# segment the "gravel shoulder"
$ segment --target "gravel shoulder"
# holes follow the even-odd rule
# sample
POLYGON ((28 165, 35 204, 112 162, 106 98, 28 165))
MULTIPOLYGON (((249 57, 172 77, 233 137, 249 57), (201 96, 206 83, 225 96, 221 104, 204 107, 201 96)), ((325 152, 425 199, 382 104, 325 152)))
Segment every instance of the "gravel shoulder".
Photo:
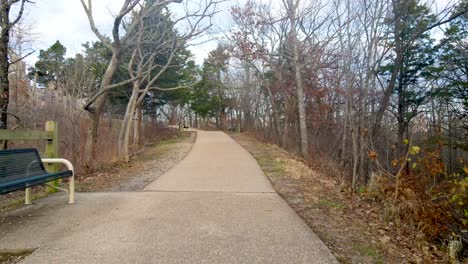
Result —
POLYGON ((175 165, 179 163, 190 151, 196 139, 196 132, 184 132, 171 139, 164 140, 156 144, 145 147, 145 148, 132 158, 131 162, 117 166, 113 168, 82 177, 78 177, 77 192, 105 192, 136 191, 143 190, 145 186, 154 181, 169 170, 175 165))

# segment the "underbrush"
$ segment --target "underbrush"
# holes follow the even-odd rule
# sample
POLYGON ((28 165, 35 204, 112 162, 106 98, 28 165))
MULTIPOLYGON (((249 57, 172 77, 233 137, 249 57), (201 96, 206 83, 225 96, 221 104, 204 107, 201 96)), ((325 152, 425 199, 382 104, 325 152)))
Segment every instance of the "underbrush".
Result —
MULTIPOLYGON (((70 160, 78 173, 89 172, 112 166, 119 161, 118 148, 118 138, 122 121, 122 117, 109 108, 101 118, 98 127, 98 136, 95 147, 97 155, 94 160, 90 161, 83 155, 85 148, 89 123, 89 114, 82 109, 83 100, 62 94, 58 91, 47 89, 38 89, 33 98, 29 90, 22 91, 19 96, 12 99, 9 111, 13 113, 16 118, 9 121, 9 128, 23 130, 44 130, 45 121, 51 120, 56 121, 58 126, 59 150, 59 156, 70 160)), ((135 154, 146 144, 155 142, 175 133, 176 129, 170 129, 154 120, 143 120, 139 129, 139 144, 134 144, 134 136, 130 137, 130 153, 135 154)), ((44 141, 36 140, 28 141, 8 141, 8 148, 37 148, 40 152, 44 152, 44 141)))
MULTIPOLYGON (((390 173, 386 171, 381 171, 372 175, 367 186, 363 186, 354 194, 371 203, 379 212, 380 218, 386 222, 393 229, 395 237, 403 237, 410 238, 406 241, 425 255, 435 257, 440 260, 455 263, 468 259, 468 170, 465 164, 458 172, 448 174, 444 164, 436 151, 426 150, 414 146, 409 148, 407 158, 395 160, 391 163, 397 173, 390 173)), ((347 178, 343 171, 337 163, 323 157, 307 162, 312 169, 341 180, 347 178)), ((343 182, 342 191, 352 192, 348 185, 343 182)), ((464 161, 460 159, 462 166, 464 161)))
MULTIPOLYGON (((315 155, 310 160, 304 161, 311 169, 341 183, 339 187, 341 192, 348 196, 355 197, 351 201, 370 205, 390 231, 389 234, 394 242, 410 249, 423 259, 433 262, 447 262, 456 263, 468 260, 468 166, 465 160, 459 158, 458 171, 449 174, 437 148, 411 146, 407 144, 407 154, 403 157, 391 161, 392 168, 385 170, 379 164, 373 164, 376 169, 371 175, 367 184, 362 186, 354 193, 349 186, 349 172, 338 162, 324 155, 315 155)), ((258 140, 269 143, 265 138, 256 134, 248 134, 258 140)), ((378 163, 378 161, 369 157, 373 163, 378 163)), ((325 201, 320 201, 325 205, 330 205, 325 201)))
MULTIPOLYGON (((392 166, 404 168, 394 176, 387 173, 376 174, 371 181, 366 195, 375 201, 382 208, 382 216, 386 221, 395 223, 395 231, 400 235, 413 237, 415 243, 419 249, 426 251, 433 245, 444 251, 450 261, 455 262, 468 257, 468 168, 464 166, 457 172, 448 174, 444 164, 440 158, 438 152, 413 146, 409 147, 408 156, 405 160, 401 159, 392 161, 392 166)), ((464 161, 460 159, 462 166, 464 161)))

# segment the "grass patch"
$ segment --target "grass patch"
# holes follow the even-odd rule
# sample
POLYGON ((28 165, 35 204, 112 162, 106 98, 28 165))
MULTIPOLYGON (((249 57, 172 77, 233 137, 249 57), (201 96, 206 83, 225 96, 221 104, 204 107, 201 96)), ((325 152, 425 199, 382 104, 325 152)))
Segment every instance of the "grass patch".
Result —
POLYGON ((271 157, 267 156, 264 156, 254 155, 262 169, 263 169, 265 173, 284 173, 285 171, 285 162, 280 160, 275 160, 271 157))
POLYGON ((179 133, 173 136, 172 138, 164 140, 161 141, 156 144, 158 146, 162 146, 169 145, 177 143, 179 143, 188 137, 190 137, 192 132, 179 132, 179 133))
POLYGON ((163 156, 168 152, 169 152, 174 144, 181 143, 192 135, 191 132, 182 132, 175 135, 171 138, 160 141, 154 144, 149 145, 146 149, 137 154, 135 160, 138 161, 149 161, 163 156))
POLYGON ((164 140, 162 141, 157 144, 158 146, 162 146, 174 144, 179 142, 182 140, 179 138, 174 138, 176 139, 172 139, 164 140))
POLYGON ((325 207, 336 209, 343 209, 345 206, 342 204, 338 202, 328 200, 324 199, 320 199, 322 200, 319 200, 318 204, 325 207))
POLYGON ((384 263, 377 250, 374 248, 370 246, 364 245, 355 245, 354 247, 353 245, 353 250, 357 251, 358 252, 363 255, 365 255, 373 258, 376 261, 373 263, 379 264, 384 263))

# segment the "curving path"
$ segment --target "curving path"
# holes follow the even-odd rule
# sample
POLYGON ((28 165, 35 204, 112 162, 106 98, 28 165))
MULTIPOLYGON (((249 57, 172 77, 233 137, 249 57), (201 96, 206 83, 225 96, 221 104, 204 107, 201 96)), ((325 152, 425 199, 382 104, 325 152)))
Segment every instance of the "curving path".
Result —
POLYGON ((274 190, 253 157, 232 139, 222 132, 200 132, 192 150, 183 161, 140 192, 89 193, 77 195, 77 205, 63 205, 63 197, 55 196, 40 200, 33 206, 14 211, 0 222, 0 248, 38 248, 23 263, 217 263, 338 263, 327 248, 319 239, 274 190))

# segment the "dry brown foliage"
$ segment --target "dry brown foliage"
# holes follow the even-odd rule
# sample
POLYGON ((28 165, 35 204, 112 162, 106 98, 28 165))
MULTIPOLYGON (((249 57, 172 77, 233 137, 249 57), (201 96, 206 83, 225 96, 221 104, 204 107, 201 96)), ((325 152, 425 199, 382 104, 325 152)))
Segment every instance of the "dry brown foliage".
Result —
MULTIPOLYGON (((18 118, 10 118, 9 128, 32 130, 43 130, 46 120, 52 120, 58 122, 59 134, 59 155, 73 162, 78 172, 90 171, 104 167, 110 166, 118 160, 118 135, 120 127, 122 121, 109 115, 103 116, 100 123, 96 148, 98 154, 92 164, 86 164, 83 156, 86 139, 86 131, 88 127, 88 115, 82 108, 82 100, 71 97, 60 92, 60 90, 42 89, 37 89, 34 91, 26 85, 19 86, 12 97, 9 111, 18 118)), ((141 144, 137 146, 131 142, 132 147, 131 152, 135 153, 145 144, 154 140, 169 132, 162 125, 154 121, 145 120, 140 128, 141 144)), ((8 148, 20 148, 31 147, 38 148, 41 152, 44 148, 44 142, 38 141, 11 141, 8 148)))

